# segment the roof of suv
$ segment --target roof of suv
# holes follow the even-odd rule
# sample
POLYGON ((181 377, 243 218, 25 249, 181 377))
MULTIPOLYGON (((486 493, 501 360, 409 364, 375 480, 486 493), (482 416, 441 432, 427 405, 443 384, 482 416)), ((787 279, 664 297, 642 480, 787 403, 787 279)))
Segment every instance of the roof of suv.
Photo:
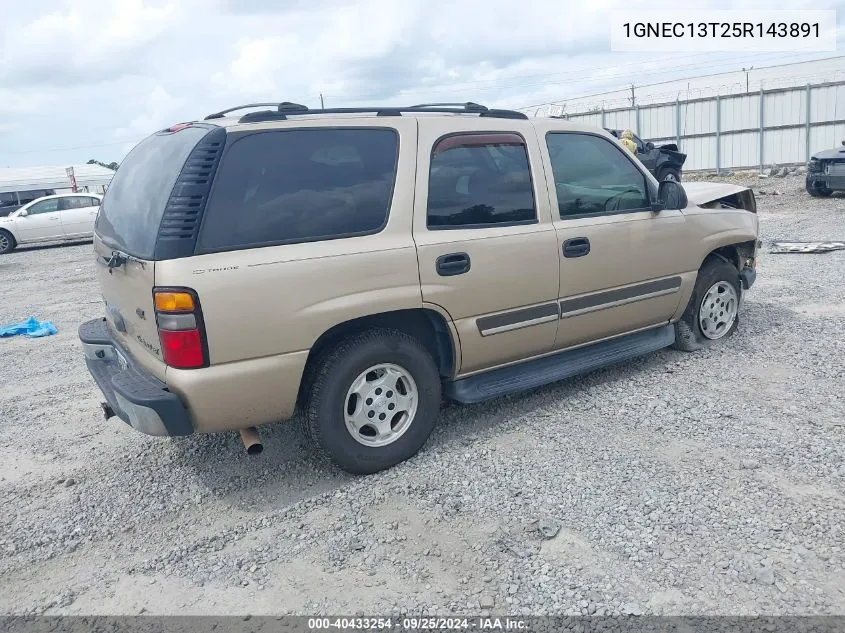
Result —
MULTIPOLYGON (((505 120, 521 120, 536 123, 553 121, 555 129, 596 133, 613 138, 607 131, 597 126, 550 117, 535 118, 531 119, 523 112, 513 110, 490 108, 474 102, 458 103, 433 103, 408 106, 382 106, 311 109, 303 105, 289 102, 275 103, 266 102, 246 104, 232 107, 208 115, 201 120, 193 123, 204 123, 228 129, 250 127, 254 125, 259 128, 274 127, 287 121, 316 121, 318 116, 334 119, 388 118, 395 117, 454 117, 459 118, 469 115, 474 117, 505 120), (236 111, 263 108, 244 113, 236 111)), ((175 125, 163 131, 176 131, 192 124, 187 122, 175 125)))
MULTIPOLYGON (((483 118, 527 120, 528 116, 522 112, 514 110, 490 108, 474 102, 456 103, 431 103, 408 106, 374 106, 327 108, 312 109, 300 104, 285 102, 277 103, 265 102, 246 104, 232 107, 208 115, 201 121, 226 128, 251 123, 271 123, 289 120, 306 120, 316 115, 338 118, 359 118, 409 116, 452 116, 471 115, 483 118), (236 111, 256 108, 266 108, 262 110, 234 114, 236 111)), ((174 125, 170 130, 175 131, 187 123, 174 125)), ((577 125, 569 124, 575 127, 582 127, 577 125)))

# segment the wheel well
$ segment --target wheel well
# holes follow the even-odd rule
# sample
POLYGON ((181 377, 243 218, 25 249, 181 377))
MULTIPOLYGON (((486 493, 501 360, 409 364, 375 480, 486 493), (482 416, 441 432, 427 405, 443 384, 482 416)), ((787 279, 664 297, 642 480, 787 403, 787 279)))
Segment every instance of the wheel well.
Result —
POLYGON ((432 356, 442 377, 447 378, 454 374, 455 364, 455 348, 447 322, 439 313, 428 309, 409 309, 370 315, 350 320, 334 326, 322 334, 312 346, 308 356, 300 387, 298 400, 301 404, 303 395, 313 377, 314 372, 324 351, 330 348, 340 340, 354 334, 376 328, 388 328, 402 331, 414 337, 423 344, 432 356))
POLYGON ((705 258, 705 262, 710 259, 716 258, 731 264, 736 267, 739 272, 747 265, 747 261, 753 259, 754 255, 755 241, 749 241, 721 247, 710 252, 705 258))

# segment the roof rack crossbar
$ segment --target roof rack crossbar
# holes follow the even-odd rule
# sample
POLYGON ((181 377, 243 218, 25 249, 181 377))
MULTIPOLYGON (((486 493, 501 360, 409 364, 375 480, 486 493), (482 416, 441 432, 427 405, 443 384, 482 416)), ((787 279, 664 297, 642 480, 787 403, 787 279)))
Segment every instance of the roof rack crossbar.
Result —
POLYGON ((266 102, 246 104, 232 107, 206 116, 205 120, 221 118, 227 114, 238 110, 257 107, 267 107, 271 106, 276 107, 278 112, 291 111, 289 112, 300 111, 308 111, 307 106, 291 102, 286 101, 284 102, 266 102))
POLYGON ((461 107, 468 111, 487 111, 488 107, 472 102, 441 102, 439 103, 432 103, 420 104, 410 107, 417 108, 444 107, 461 107))
POLYGON ((279 102, 263 102, 261 103, 255 103, 236 106, 211 114, 205 117, 205 120, 220 118, 224 117, 227 114, 242 109, 257 107, 279 106, 279 102))

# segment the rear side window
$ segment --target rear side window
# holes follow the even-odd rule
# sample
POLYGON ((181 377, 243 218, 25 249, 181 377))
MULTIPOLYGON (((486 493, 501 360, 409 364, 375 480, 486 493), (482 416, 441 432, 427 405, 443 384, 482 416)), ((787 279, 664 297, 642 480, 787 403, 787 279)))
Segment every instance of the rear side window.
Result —
POLYGON ((431 229, 464 228, 531 223, 536 221, 536 210, 528 158, 524 142, 518 134, 465 134, 449 136, 439 141, 433 149, 430 167, 427 212, 427 226, 431 229))
POLYGON ((45 189, 43 190, 30 190, 18 192, 19 204, 23 205, 46 196, 55 195, 55 191, 50 189, 45 189))
POLYGON ((18 207, 18 199, 16 193, 12 192, 6 193, 0 193, 0 208, 9 207, 18 207))
POLYGON ((199 236, 198 251, 203 252, 329 239, 369 234, 380 231, 387 221, 395 178, 398 153, 398 133, 392 129, 313 129, 283 130, 254 133, 232 141, 221 162, 199 236))
POLYGON ((131 150, 112 179, 96 221, 96 231, 105 244, 142 259, 152 259, 163 213, 176 181, 191 151, 210 130, 206 127, 190 126, 175 132, 160 132, 146 138, 131 150))

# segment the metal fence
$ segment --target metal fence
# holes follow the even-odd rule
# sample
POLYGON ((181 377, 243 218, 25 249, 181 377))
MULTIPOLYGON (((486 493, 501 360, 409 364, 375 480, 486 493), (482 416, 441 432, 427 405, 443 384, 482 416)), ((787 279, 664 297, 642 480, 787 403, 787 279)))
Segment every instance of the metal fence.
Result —
POLYGON ((688 154, 684 170, 721 170, 805 163, 814 152, 839 146, 845 138, 845 80, 739 94, 682 100, 616 109, 597 109, 587 113, 562 115, 570 120, 613 129, 631 129, 641 138, 657 143, 676 142, 682 152, 688 154))

